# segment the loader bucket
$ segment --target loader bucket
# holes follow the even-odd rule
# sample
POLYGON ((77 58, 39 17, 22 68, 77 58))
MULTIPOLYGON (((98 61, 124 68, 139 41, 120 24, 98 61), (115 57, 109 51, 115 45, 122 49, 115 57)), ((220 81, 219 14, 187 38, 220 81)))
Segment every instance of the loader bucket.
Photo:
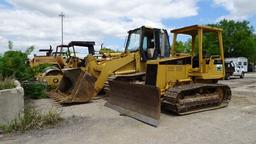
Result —
POLYGON ((54 98, 56 101, 62 104, 75 103, 81 103, 90 101, 93 96, 95 95, 94 84, 96 80, 97 79, 89 74, 90 73, 85 72, 78 68, 79 69, 72 69, 64 70, 63 74, 63 78, 62 78, 58 87, 56 91, 50 94, 50 97, 54 98))
POLYGON ((110 95, 108 101, 105 105, 106 106, 112 109, 116 110, 125 115, 129 116, 153 126, 157 126, 159 124, 160 114, 160 92, 159 88, 153 86, 136 84, 132 84, 127 82, 115 81, 110 81, 110 95))

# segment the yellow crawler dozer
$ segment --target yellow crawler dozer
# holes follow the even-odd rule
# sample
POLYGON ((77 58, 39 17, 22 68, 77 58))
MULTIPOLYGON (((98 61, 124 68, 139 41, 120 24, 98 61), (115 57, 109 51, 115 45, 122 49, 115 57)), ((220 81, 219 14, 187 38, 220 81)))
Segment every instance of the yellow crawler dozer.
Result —
POLYGON ((168 45, 165 46, 161 45, 163 40, 160 34, 154 34, 153 46, 148 47, 148 34, 138 30, 132 33, 139 33, 138 37, 129 37, 128 41, 140 41, 136 47, 132 47, 134 52, 140 52, 140 62, 145 62, 146 69, 145 74, 140 77, 142 78, 133 79, 127 76, 121 76, 117 77, 113 80, 109 81, 110 85, 110 95, 106 104, 109 107, 134 118, 154 126, 157 126, 159 123, 161 108, 174 112, 181 115, 224 107, 227 106, 231 98, 231 91, 229 86, 216 83, 220 80, 223 79, 225 75, 224 62, 224 54, 222 40, 222 29, 204 26, 195 25, 178 29, 172 30, 173 36, 173 43, 171 52, 171 56, 162 56, 165 51, 169 49, 168 45), (203 37, 207 34, 214 34, 216 36, 218 55, 208 54, 203 50, 207 50, 203 45, 203 37), (186 35, 191 37, 191 47, 188 53, 181 53, 176 50, 177 44, 177 36, 186 35), (143 52, 147 53, 144 58, 143 52))

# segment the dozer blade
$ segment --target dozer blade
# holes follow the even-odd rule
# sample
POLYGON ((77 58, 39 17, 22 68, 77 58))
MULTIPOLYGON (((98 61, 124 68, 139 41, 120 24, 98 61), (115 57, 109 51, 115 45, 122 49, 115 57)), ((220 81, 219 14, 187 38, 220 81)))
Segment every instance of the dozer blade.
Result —
POLYGON ((84 72, 80 69, 67 69, 69 70, 64 70, 63 76, 57 89, 55 92, 50 93, 50 97, 54 98, 56 101, 62 104, 75 103, 81 103, 90 101, 93 96, 95 95, 94 84, 96 80, 97 79, 89 74, 90 73, 84 72))
POLYGON ((105 105, 106 106, 113 109, 118 111, 121 113, 134 118, 151 125, 156 126, 159 124, 160 114, 160 89, 153 86, 136 84, 132 84, 127 82, 115 81, 110 81, 110 95, 108 101, 105 105))

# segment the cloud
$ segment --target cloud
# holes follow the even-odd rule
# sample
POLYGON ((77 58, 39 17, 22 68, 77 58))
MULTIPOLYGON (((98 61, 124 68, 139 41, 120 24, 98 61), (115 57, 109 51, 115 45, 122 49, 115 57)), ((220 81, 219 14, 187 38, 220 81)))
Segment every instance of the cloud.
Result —
MULTIPOLYGON (((8 48, 8 40, 5 38, 1 36, 0 37, 0 46, 2 46, 0 50, 0 51, 4 51, 8 50, 7 46, 8 48)), ((0 54, 1 54, 1 53, 0 52, 0 54)))
POLYGON ((224 18, 228 19, 241 20, 248 19, 248 18, 256 16, 256 5, 255 1, 251 0, 214 0, 214 3, 215 5, 224 7, 229 13, 228 15, 222 16, 218 19, 224 19, 224 18))
MULTIPOLYGON (((153 0, 145 0, 141 1, 137 0, 124 0, 120 1, 112 0, 75 0, 77 1, 69 0, 58 0, 54 1, 50 0, 37 1, 31 0, 9 0, 8 2, 11 8, 0 8, 0 31, 2 39, 0 39, 0 47, 5 48, 7 44, 3 42, 10 40, 14 41, 14 47, 23 50, 30 45, 34 45, 38 48, 46 48, 51 44, 55 45, 59 44, 60 38, 60 18, 58 18, 58 14, 63 11, 65 15, 64 22, 64 39, 66 43, 72 40, 95 40, 100 45, 104 39, 113 38, 123 39, 125 37, 127 30, 135 28, 142 25, 147 25, 164 28, 170 27, 163 24, 163 20, 172 20, 187 17, 194 16, 198 14, 197 0, 161 0, 157 1, 153 0)), ((4 50, 0 49, 0 53, 4 50)))

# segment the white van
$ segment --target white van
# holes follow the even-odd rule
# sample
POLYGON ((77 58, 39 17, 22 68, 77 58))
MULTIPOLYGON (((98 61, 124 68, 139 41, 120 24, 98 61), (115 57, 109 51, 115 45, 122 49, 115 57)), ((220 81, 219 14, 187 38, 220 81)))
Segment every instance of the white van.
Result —
POLYGON ((231 58, 225 58, 225 62, 233 62, 235 65, 235 70, 233 74, 233 76, 240 76, 240 78, 243 78, 245 73, 248 72, 248 59, 244 57, 233 57, 231 58))

